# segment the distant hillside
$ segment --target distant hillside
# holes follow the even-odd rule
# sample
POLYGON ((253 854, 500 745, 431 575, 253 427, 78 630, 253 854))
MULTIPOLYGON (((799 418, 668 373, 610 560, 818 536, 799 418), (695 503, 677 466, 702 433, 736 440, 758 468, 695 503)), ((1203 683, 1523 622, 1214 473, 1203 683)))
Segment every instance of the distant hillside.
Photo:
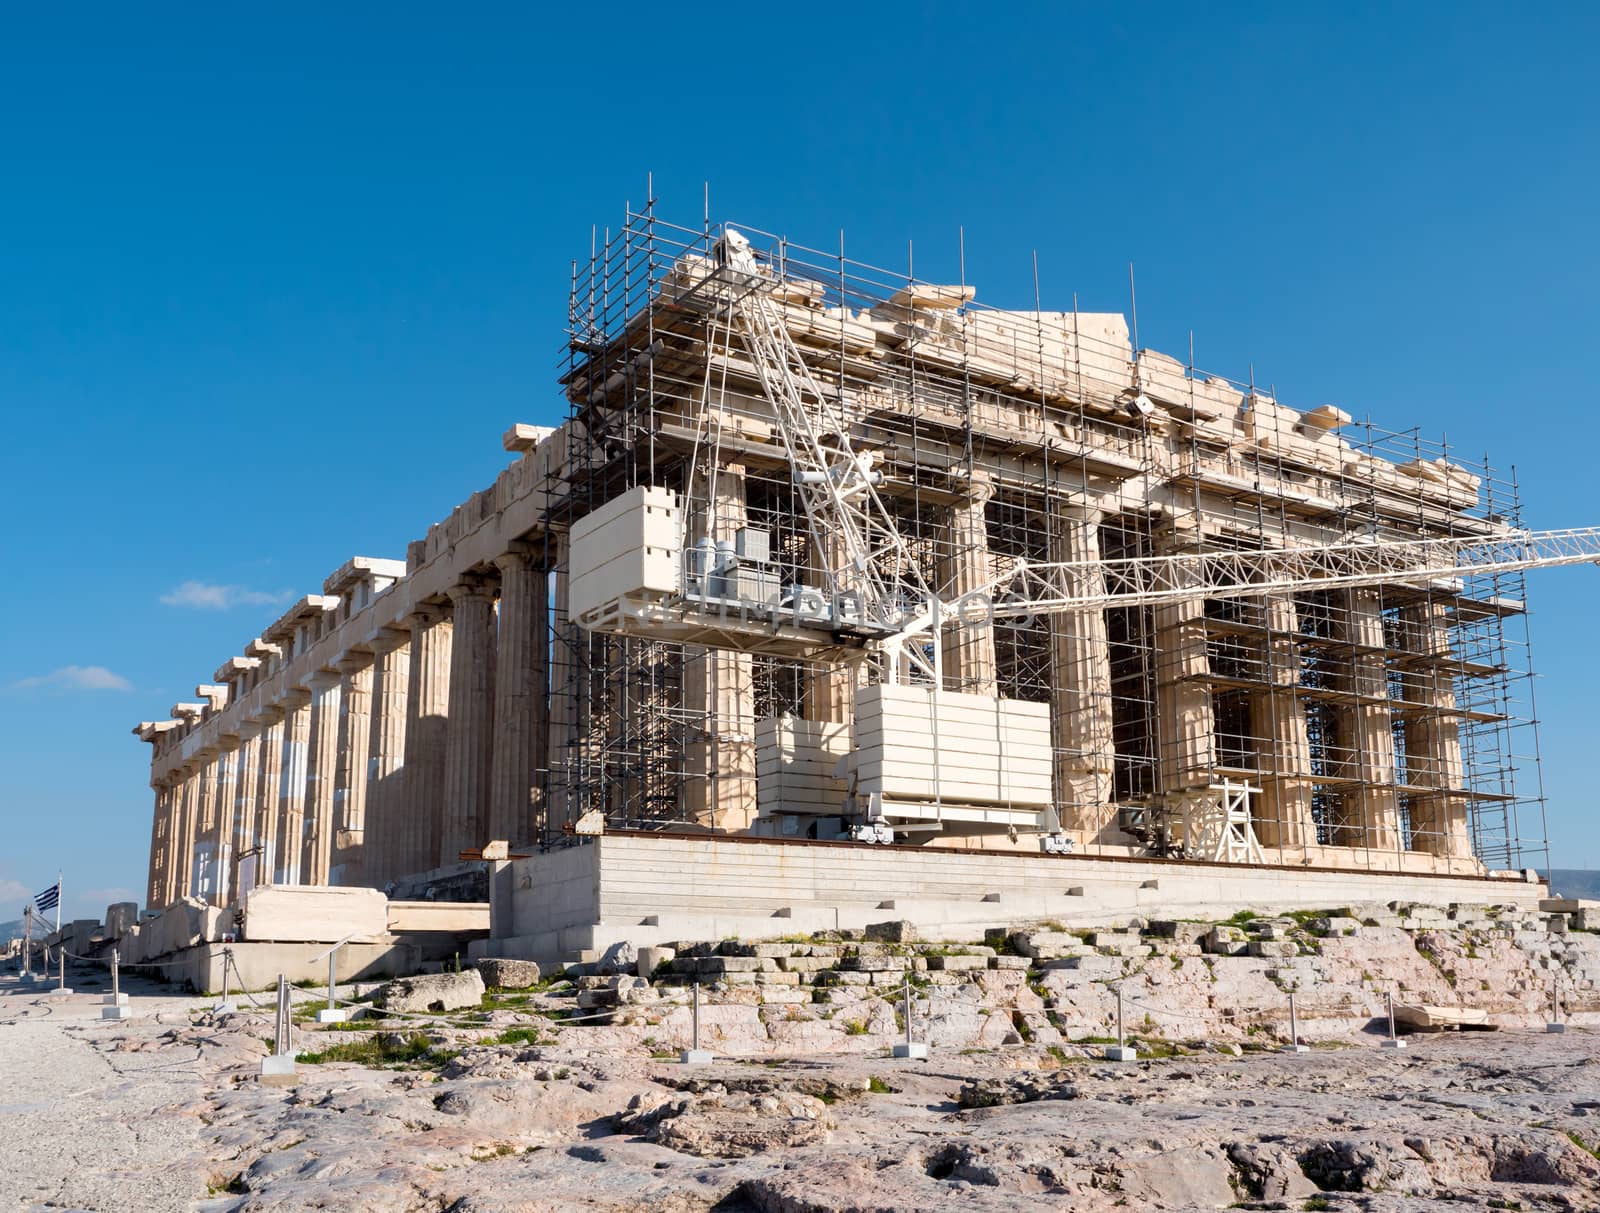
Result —
POLYGON ((1551 869, 1548 874, 1554 896, 1570 898, 1600 899, 1600 870, 1590 869, 1551 869))
POLYGON ((24 927, 24 921, 19 919, 11 921, 0 923, 0 942, 21 937, 24 927))

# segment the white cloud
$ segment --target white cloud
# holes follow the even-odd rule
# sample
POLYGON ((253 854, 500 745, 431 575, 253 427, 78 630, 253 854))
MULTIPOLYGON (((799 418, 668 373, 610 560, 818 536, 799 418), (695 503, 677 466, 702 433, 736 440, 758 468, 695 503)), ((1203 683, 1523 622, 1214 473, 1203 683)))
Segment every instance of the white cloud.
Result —
POLYGON ((101 690, 128 691, 134 689, 128 680, 101 666, 87 666, 69 665, 44 674, 21 679, 12 685, 17 689, 43 688, 59 690, 76 690, 97 691, 101 690))
MULTIPOLYGON (((139 901, 142 896, 131 889, 120 887, 93 889, 71 896, 69 900, 86 906, 96 913, 102 914, 106 906, 120 902, 139 901)), ((68 893, 72 892, 69 886, 68 893)))
POLYGON ((197 609, 226 610, 238 606, 275 605, 290 602, 294 596, 291 591, 268 592, 250 589, 242 586, 218 584, 189 580, 159 598, 164 605, 197 609))
POLYGON ((31 893, 22 883, 11 879, 0 879, 0 915, 9 915, 8 907, 16 905, 16 914, 20 916, 24 903, 31 901, 31 893))

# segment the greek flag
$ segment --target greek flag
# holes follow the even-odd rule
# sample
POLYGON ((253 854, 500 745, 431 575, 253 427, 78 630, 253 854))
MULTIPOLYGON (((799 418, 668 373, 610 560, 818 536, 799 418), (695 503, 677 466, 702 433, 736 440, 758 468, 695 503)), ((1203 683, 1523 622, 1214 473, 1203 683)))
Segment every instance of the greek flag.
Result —
POLYGON ((44 913, 57 907, 59 903, 60 885, 59 881, 47 889, 35 895, 34 902, 37 912, 44 913))

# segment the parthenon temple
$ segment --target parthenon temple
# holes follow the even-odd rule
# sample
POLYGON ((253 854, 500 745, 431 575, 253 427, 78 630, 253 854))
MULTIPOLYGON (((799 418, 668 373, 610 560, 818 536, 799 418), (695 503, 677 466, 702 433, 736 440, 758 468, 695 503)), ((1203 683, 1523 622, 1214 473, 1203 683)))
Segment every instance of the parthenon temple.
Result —
POLYGON ((930 284, 739 226, 740 272, 729 275, 729 227, 675 228, 650 209, 629 215, 573 277, 561 387, 566 421, 506 430, 507 467, 394 558, 352 557, 219 665, 193 697, 134 730, 151 748, 150 907, 195 897, 225 907, 255 885, 412 885, 503 842, 515 856, 578 847, 597 833, 730 835, 988 851, 1187 859, 1277 867, 1468 876, 1531 866, 1545 853, 1536 754, 1523 579, 1507 572, 1342 589, 1279 587, 1264 595, 967 614, 911 655, 939 673, 899 675, 851 615, 840 569, 927 584, 946 603, 969 598, 1019 562, 1080 564, 1428 537, 1471 539, 1521 524, 1516 484, 1411 432, 1382 431, 1331 405, 1293 409, 1260 384, 1230 380, 1136 344, 1123 313, 985 307, 969 284, 930 284), (868 570, 805 502, 783 413, 774 406, 778 376, 836 410, 897 536, 900 565, 868 570))

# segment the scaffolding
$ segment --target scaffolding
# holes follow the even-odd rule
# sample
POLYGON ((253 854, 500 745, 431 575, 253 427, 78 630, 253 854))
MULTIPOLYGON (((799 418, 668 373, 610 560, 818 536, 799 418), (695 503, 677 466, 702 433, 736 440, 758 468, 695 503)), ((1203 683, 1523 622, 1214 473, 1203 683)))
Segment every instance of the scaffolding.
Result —
MULTIPOLYGON (((1273 393, 1140 348, 1117 314, 1056 311, 986 308, 966 282, 938 284, 852 260, 843 249, 816 250, 744 223, 679 227, 658 218, 654 199, 593 239, 587 261, 573 263, 561 382, 570 405, 561 482, 551 486, 550 533, 640 485, 668 489, 685 500, 686 549, 761 538, 761 573, 794 596, 823 585, 840 561, 827 536, 811 532, 748 345, 731 324, 719 242, 733 229, 750 239, 763 289, 820 387, 882 476, 879 492, 904 540, 903 560, 941 594, 1016 560, 1043 561, 1276 548, 1363 538, 1479 537, 1522 520, 1515 476, 1463 462, 1443 442, 1280 406, 1273 393)), ((945 634, 943 689, 1052 705, 1056 813, 1092 843, 1139 845, 1155 853, 1194 853, 1180 820, 1207 789, 1225 789, 1235 816, 1246 803, 1264 862, 1302 862, 1307 847, 1340 848, 1370 867, 1392 852, 1458 855, 1462 830, 1479 861, 1495 870, 1547 863, 1524 575, 1488 572, 1455 581, 1005 619, 945 634)), ((546 842, 584 812, 599 811, 615 827, 745 829, 764 811, 758 737, 777 720, 848 726, 853 688, 885 676, 875 662, 719 647, 581 630, 565 612, 565 554, 557 542, 548 557, 553 584, 546 842)))

